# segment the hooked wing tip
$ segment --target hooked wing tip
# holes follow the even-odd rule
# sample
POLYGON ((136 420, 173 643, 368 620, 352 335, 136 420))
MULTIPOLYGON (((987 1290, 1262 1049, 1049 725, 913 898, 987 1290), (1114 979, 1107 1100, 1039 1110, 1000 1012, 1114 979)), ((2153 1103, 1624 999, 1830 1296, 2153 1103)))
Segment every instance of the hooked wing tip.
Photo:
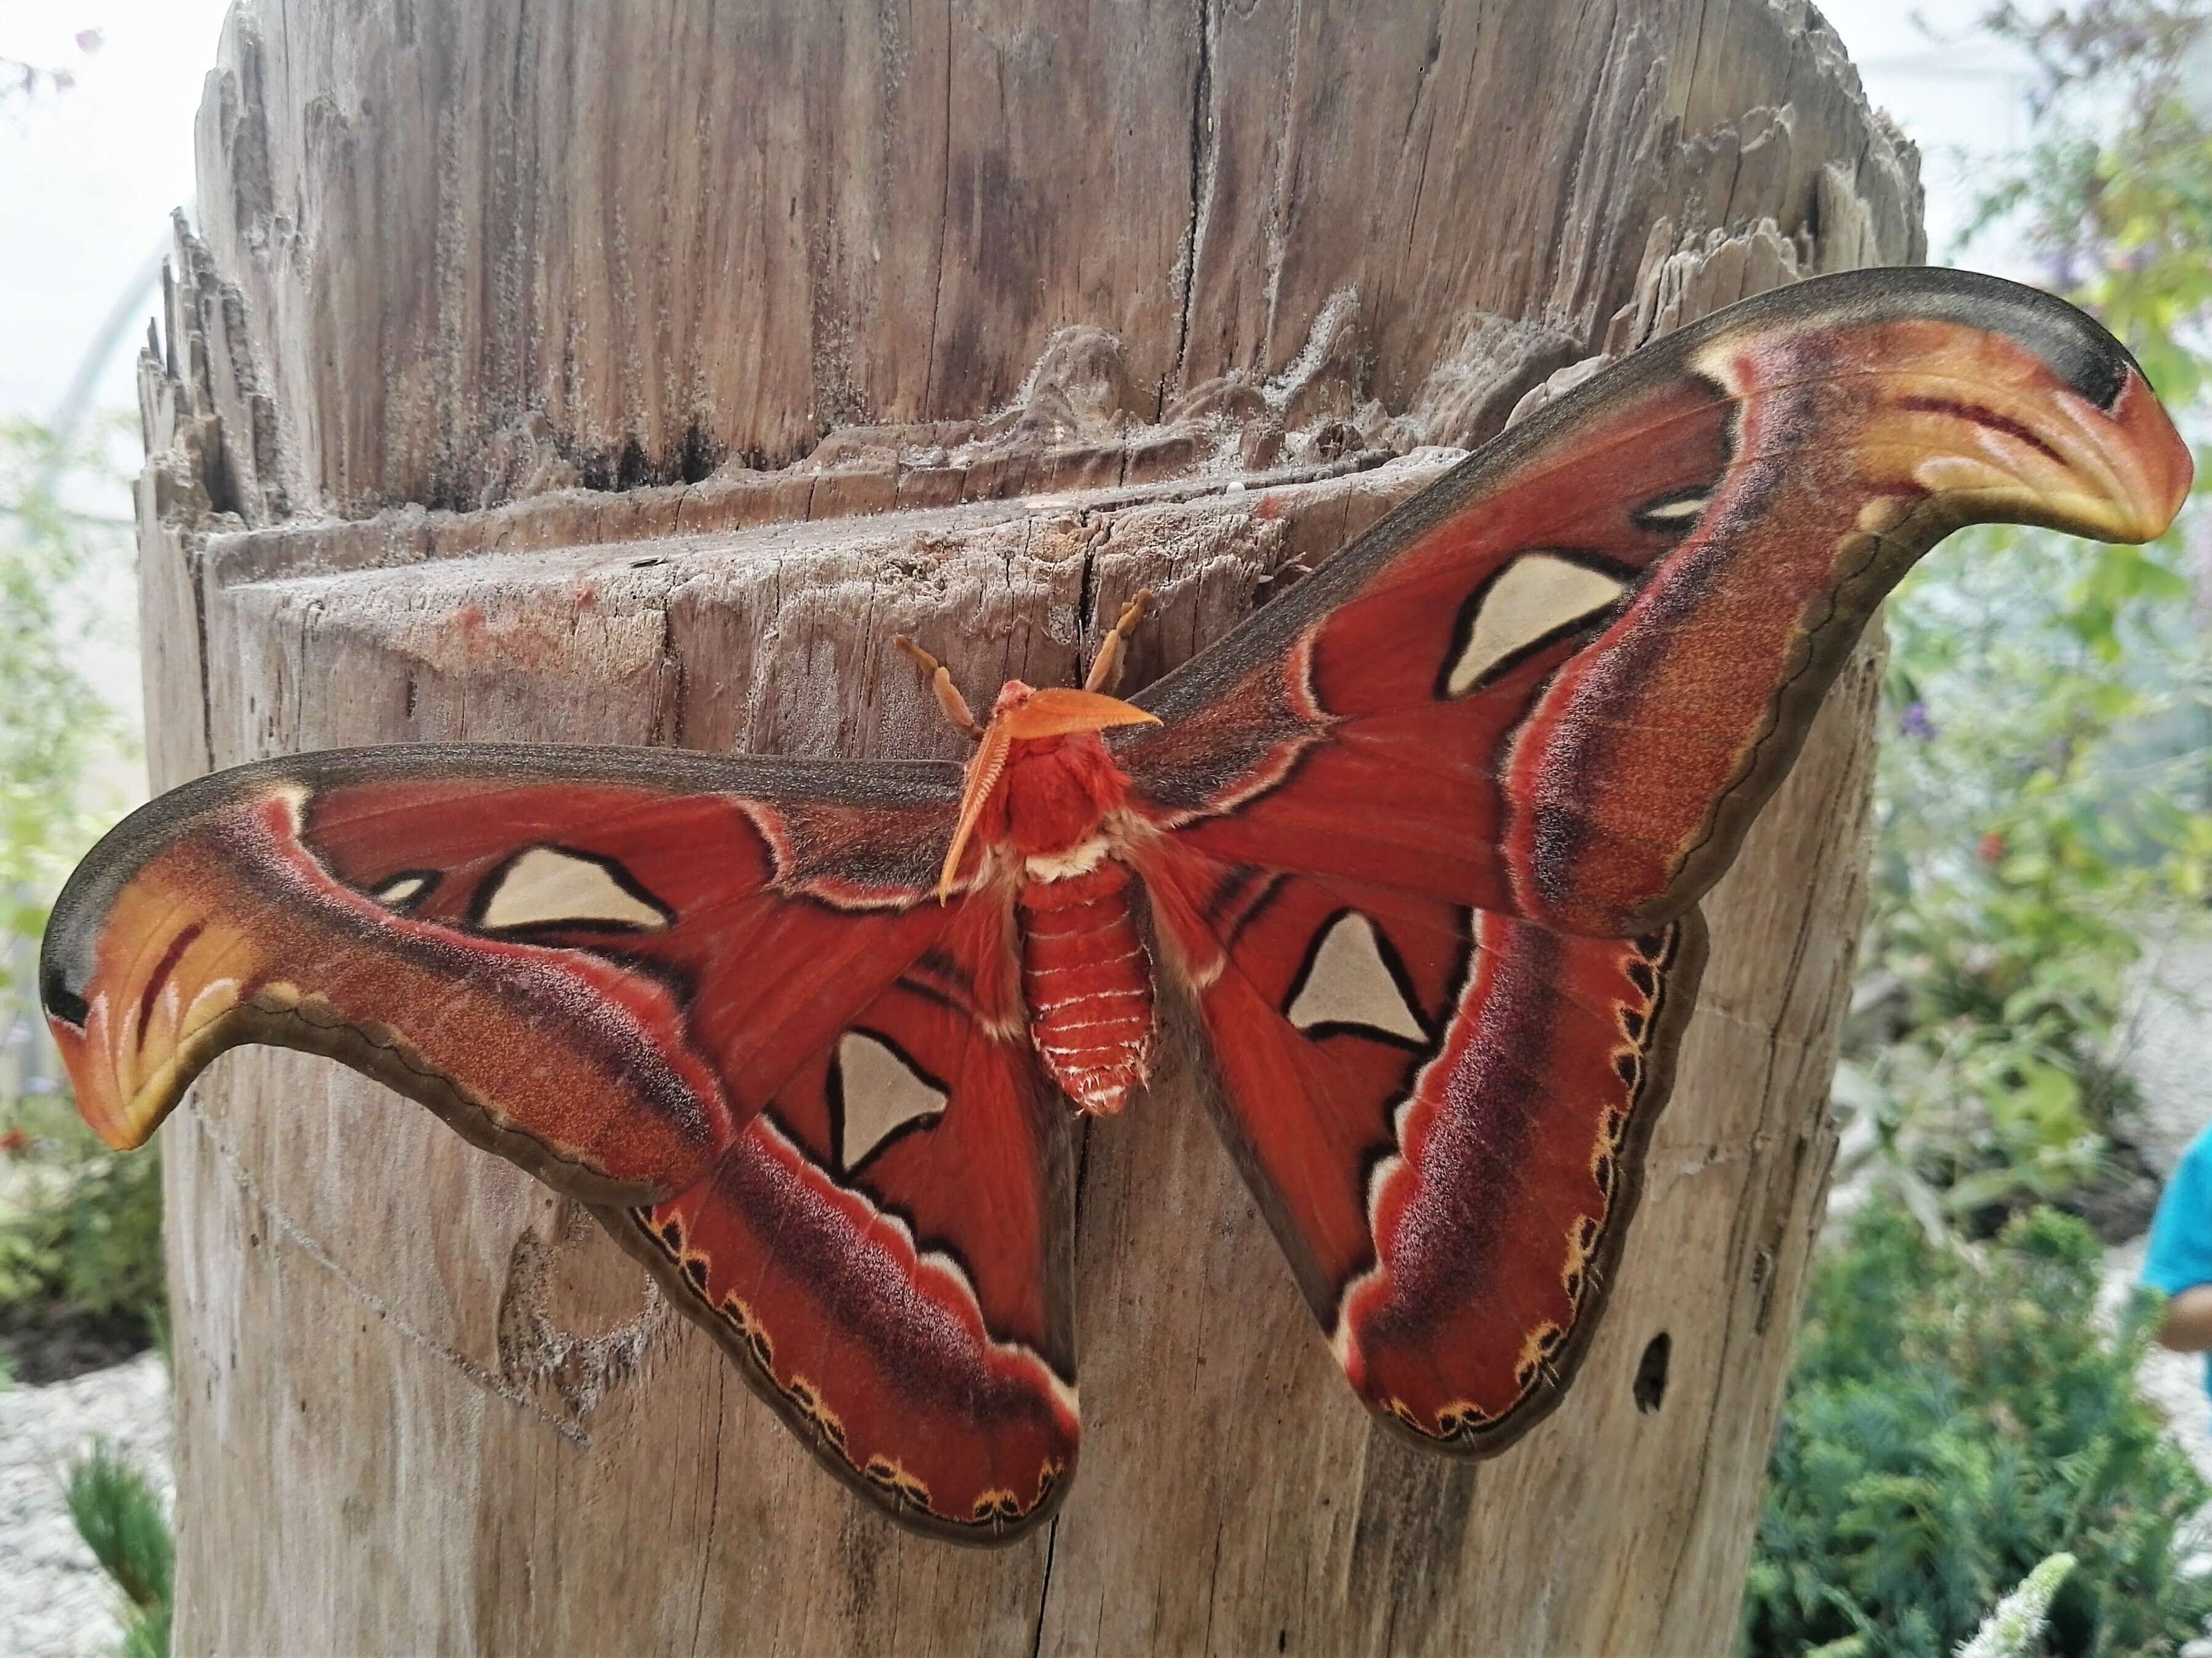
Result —
POLYGON ((155 890, 159 903, 144 901, 158 878, 137 890, 131 925, 115 929, 111 906, 58 905, 41 955, 40 989, 47 1024, 69 1075, 79 1114, 111 1148, 123 1151, 143 1145, 173 1108, 193 1077, 220 1052, 240 1041, 238 985, 219 965, 239 942, 234 932, 181 902, 173 890, 155 890))
POLYGON ((1685 332, 1699 369, 1741 396, 1791 384, 1811 366, 1814 379, 1871 374, 1881 383, 1855 437, 1839 438, 1853 450, 1863 485, 1877 486, 1890 504, 1930 495, 1945 503, 1931 528, 1978 522, 2022 522, 2111 542, 2146 542, 2166 532, 2191 489, 2194 459, 2133 356, 2100 322, 2065 301, 2022 285, 1971 272, 1895 268, 1817 277, 1729 308, 1685 332))
POLYGON ((2116 422, 2138 462, 2133 472, 2138 487, 2124 505, 2130 519, 2122 526, 2130 531, 2124 539, 2145 542, 2164 533, 2175 519, 2192 486, 2195 469, 2192 452, 2140 371, 2131 371, 2112 410, 2116 422))

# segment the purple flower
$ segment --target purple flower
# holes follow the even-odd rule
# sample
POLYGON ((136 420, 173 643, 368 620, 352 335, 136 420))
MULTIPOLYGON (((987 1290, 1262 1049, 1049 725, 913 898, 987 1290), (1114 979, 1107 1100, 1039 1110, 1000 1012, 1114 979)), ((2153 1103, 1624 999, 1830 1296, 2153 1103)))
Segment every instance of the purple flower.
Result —
POLYGON ((1899 718, 1899 730, 1904 736, 1921 740, 1932 740, 1937 734, 1937 729, 1923 702, 1915 700, 1904 708, 1899 718))

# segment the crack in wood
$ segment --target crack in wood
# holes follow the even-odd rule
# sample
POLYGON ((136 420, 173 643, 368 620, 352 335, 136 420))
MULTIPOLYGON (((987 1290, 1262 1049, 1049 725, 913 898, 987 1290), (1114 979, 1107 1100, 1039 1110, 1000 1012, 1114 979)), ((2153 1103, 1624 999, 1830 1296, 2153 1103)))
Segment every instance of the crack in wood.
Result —
POLYGON ((317 1238, 268 1197, 240 1155, 216 1131, 195 1099, 188 1097, 177 1115, 189 1123, 217 1156, 241 1192, 272 1224, 271 1230, 287 1238, 305 1257, 337 1284, 351 1298, 416 1347, 449 1367, 484 1394, 514 1407, 518 1412, 550 1429, 574 1446, 589 1447, 592 1436, 580 1425, 544 1410, 521 1388, 510 1385, 480 1363, 441 1341, 405 1316, 341 1264, 317 1238))
POLYGON ((1215 149, 1212 131, 1212 58, 1214 41, 1212 0, 1196 0, 1198 51, 1191 101, 1189 205, 1180 262, 1179 317, 1171 368, 1161 380, 1155 420, 1162 418, 1170 385, 1181 389, 1187 356, 1190 320, 1198 281, 1198 270, 1215 149))

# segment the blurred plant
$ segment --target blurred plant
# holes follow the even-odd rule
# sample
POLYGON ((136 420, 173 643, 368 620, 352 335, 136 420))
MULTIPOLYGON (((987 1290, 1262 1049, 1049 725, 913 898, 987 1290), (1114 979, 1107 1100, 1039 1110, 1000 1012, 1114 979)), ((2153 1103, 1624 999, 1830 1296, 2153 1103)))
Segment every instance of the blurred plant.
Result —
POLYGON ((161 1232, 161 1196, 158 1157, 109 1152, 63 1097, 18 1101, 11 1112, 22 1142, 0 1187, 0 1329, 27 1322, 52 1307, 96 1320, 124 1315, 136 1322, 141 1344, 158 1335, 165 1293, 161 1232))
POLYGON ((1998 528, 1964 537, 1908 583, 1890 612, 1893 647, 1887 694, 1896 723, 1879 762, 1872 921, 1856 1020, 1837 1097, 1874 1123, 1890 1172, 1922 1215, 1955 1218, 2058 1196, 2098 1175, 2111 1135, 2133 1102, 2112 1060, 2124 978, 2147 932, 2186 926, 2212 866, 2212 816, 2202 805, 2209 753, 2190 720, 2203 709, 2204 676, 2186 617, 2191 591, 2160 549, 2091 550, 2034 532, 1998 528))
POLYGON ((2038 71, 2030 100, 2033 142, 1985 194, 1968 237, 1997 228, 2021 240, 2042 266, 2046 284, 2091 308, 2127 342, 2169 404, 2193 404, 2206 383, 2207 361, 2199 330, 2212 297, 2212 135, 2192 82, 2203 76, 2208 0, 2087 0, 2087 3, 2053 8, 2000 4, 1984 15, 1983 27, 2025 52, 2038 71))
MULTIPOLYGON (((43 928, 46 902, 119 802, 100 798, 95 768, 118 751, 118 722, 79 670, 84 648, 98 628, 97 584, 102 574, 120 563, 125 544, 116 522, 74 511, 64 503, 59 486, 71 480, 123 487, 94 443, 68 444, 29 421, 0 419, 0 707, 7 712, 0 725, 0 894, 12 895, 0 917, 9 932, 34 939, 43 928)), ((0 987, 9 984, 7 963, 0 958, 0 987)))
POLYGON ((169 1649, 173 1557, 173 1531, 161 1498, 143 1475, 115 1447, 96 1439, 87 1454, 71 1465, 64 1498, 76 1530, 119 1591, 125 1604, 125 1636, 118 1658, 164 1658, 169 1649))
POLYGON ((1968 1641, 1957 1649, 1956 1658, 2034 1658, 2042 1649, 2041 1637, 2056 1592, 2077 1564, 2074 1557, 2060 1552, 2040 1562, 2016 1588, 2003 1598, 1968 1641))
MULTIPOLYGON (((2199 453, 2198 489, 2176 530, 2148 548, 2106 547, 2002 526, 1958 536, 1907 579, 1890 606, 1889 732, 1876 782, 1879 833, 1869 942, 1837 1101, 1860 1119, 1854 1145, 1869 1152, 1926 1224, 1993 1224, 2014 1209, 2116 1179, 2107 1154, 2134 1102, 2112 1062, 2125 975, 2146 938, 2197 924, 2212 865, 2212 680, 2203 645, 2212 610, 2212 571, 2191 571, 2187 548, 2204 522, 2212 470, 2199 453)), ((2212 130, 2184 97, 2212 0, 2094 0, 2032 16, 2008 3, 1985 15, 1984 27, 2025 50, 2039 69, 2032 142, 1985 195, 1974 234, 2002 231, 2039 261, 2045 284, 2091 309, 2128 343, 2186 429, 2202 413, 2212 357, 2212 130)))
POLYGON ((65 1097, 39 1090, 46 1040, 27 970, 58 883, 122 805, 127 738, 81 667, 113 600, 105 586, 125 566, 127 519, 84 513, 70 502, 123 489, 104 455, 107 429, 69 444, 34 423, 0 421, 0 1333, 29 1327, 52 1309, 110 1323, 125 1315, 144 1335, 162 1296, 158 1160, 113 1157, 76 1117, 65 1097))
POLYGON ((2048 1208, 2024 1214, 1984 1246, 1934 1239, 1899 1206, 1882 1200, 1859 1211, 1843 1246, 1818 1260, 1769 1478, 1745 1604, 1741 1650, 1750 1658, 1819 1651, 1832 1658, 1939 1658, 1976 1633, 1984 1610, 2056 1552, 2079 1560, 2049 1601, 2047 1649, 2069 1655, 2172 1652, 2201 1634, 2212 1607, 2212 1582, 2178 1572, 2175 1535, 2209 1494, 2186 1455, 2165 1436, 2163 1416, 2137 1393, 2133 1376, 2149 1340, 2147 1293, 2129 1306, 2118 1333, 2106 1333, 2095 1312, 2103 1251, 2082 1222, 2048 1208))

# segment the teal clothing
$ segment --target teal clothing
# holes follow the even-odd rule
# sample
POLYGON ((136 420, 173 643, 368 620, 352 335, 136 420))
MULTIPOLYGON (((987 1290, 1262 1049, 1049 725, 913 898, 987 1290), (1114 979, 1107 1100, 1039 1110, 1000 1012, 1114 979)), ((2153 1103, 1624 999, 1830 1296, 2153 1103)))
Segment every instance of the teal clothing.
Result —
MULTIPOLYGON (((2153 1224, 2140 1280, 2143 1284, 2171 1297, 2193 1286, 2212 1284, 2212 1129, 2208 1129, 2191 1145, 2161 1195, 2153 1224)), ((2212 1393, 2212 1357, 2208 1357, 2207 1390, 2212 1393)))

